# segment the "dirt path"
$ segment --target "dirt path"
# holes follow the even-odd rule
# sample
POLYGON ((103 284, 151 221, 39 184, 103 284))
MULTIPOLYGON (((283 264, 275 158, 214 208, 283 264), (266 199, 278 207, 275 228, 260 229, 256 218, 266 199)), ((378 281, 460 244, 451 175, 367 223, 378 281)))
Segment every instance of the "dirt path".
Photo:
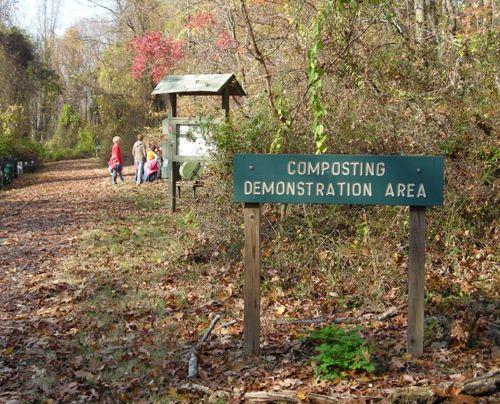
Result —
MULTIPOLYGON (((106 210, 121 184, 113 188, 105 169, 94 160, 75 161, 66 161, 49 164, 38 172, 16 180, 12 187, 0 192, 0 290, 0 391, 0 403, 3 399, 22 398, 19 388, 29 386, 29 375, 37 374, 36 360, 45 361, 46 350, 55 342, 53 338, 68 332, 73 324, 72 316, 65 316, 65 321, 58 321, 58 315, 50 304, 59 296, 67 292, 67 286, 58 282, 51 270, 64 263, 65 257, 77 247, 75 239, 81 231, 90 229, 95 225, 98 213, 106 210), (15 351, 15 360, 9 356, 15 351), (26 379, 20 380, 24 374, 26 379)), ((32 387, 44 390, 43 377, 34 382, 43 384, 32 387)), ((58 352, 57 362, 63 366, 64 356, 58 352)), ((52 350, 60 351, 62 347, 58 346, 52 350)), ((131 181, 130 168, 127 180, 131 181)))

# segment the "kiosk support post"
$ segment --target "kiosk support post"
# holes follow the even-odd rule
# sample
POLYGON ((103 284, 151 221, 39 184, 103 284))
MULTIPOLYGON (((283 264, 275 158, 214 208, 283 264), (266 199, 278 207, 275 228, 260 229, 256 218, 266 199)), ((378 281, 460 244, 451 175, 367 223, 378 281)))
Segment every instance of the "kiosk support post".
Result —
POLYGON ((244 291, 244 353, 250 358, 260 355, 260 281, 261 273, 260 269, 261 263, 260 229, 261 221, 261 208, 259 203, 244 203, 244 231, 245 237, 244 256, 245 268, 244 291))
POLYGON ((407 344, 407 351, 412 357, 417 358, 423 354, 424 340, 424 309, 425 287, 425 206, 410 206, 409 253, 408 304, 407 344))
POLYGON ((222 108, 224 111, 226 121, 229 117, 230 108, 230 104, 229 91, 227 87, 225 88, 224 88, 222 96, 222 108))
POLYGON ((175 130, 173 123, 173 118, 177 116, 177 98, 176 94, 168 94, 168 126, 169 140, 170 146, 168 154, 169 164, 168 169, 169 173, 168 186, 168 191, 169 207, 171 212, 175 212, 176 208, 176 175, 174 159, 174 152, 175 144, 173 144, 175 138, 173 132, 171 131, 175 130))

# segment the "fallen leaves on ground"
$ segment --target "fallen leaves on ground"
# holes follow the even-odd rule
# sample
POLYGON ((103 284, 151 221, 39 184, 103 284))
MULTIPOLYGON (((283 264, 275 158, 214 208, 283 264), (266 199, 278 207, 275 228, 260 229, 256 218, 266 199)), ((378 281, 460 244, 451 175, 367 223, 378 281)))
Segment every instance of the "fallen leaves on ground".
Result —
MULTIPOLYGON (((374 374, 354 374, 344 379, 321 381, 314 379, 310 359, 315 349, 302 337, 312 325, 276 320, 313 319, 323 316, 351 317, 361 316, 370 310, 365 307, 346 309, 339 304, 339 292, 321 291, 324 279, 315 275, 309 278, 315 295, 289 293, 280 283, 281 275, 270 268, 262 300, 262 351, 259 359, 249 363, 242 354, 243 324, 243 266, 237 245, 233 260, 226 257, 235 247, 199 230, 192 199, 181 200, 179 213, 171 215, 166 208, 165 185, 161 182, 135 187, 128 168, 127 183, 112 186, 105 170, 92 159, 49 164, 39 173, 26 176, 15 183, 15 188, 1 192, 0 267, 0 401, 114 401, 167 400, 186 402, 204 399, 239 401, 247 391, 272 390, 294 390, 301 400, 313 391, 343 400, 387 397, 400 387, 437 385, 443 382, 453 383, 482 374, 493 367, 494 344, 486 337, 493 314, 478 310, 476 334, 484 337, 471 344, 469 331, 462 319, 455 320, 447 332, 437 316, 426 328, 443 339, 429 336, 431 342, 422 358, 413 360, 405 354, 405 309, 389 320, 366 322, 363 334, 377 346, 373 356, 379 370, 374 374), (186 386, 187 362, 191 345, 195 344, 217 313, 223 317, 212 333, 200 357, 200 382, 209 393, 186 386)), ((397 302, 398 288, 386 292, 387 301, 397 302)), ((320 250, 321 260, 329 259, 329 252, 320 250)), ((450 395, 450 389, 444 389, 443 396, 450 395)), ((285 240, 282 248, 293 245, 285 240)), ((346 291, 355 285, 342 285, 346 291)), ((399 252, 394 261, 402 261, 399 252)))

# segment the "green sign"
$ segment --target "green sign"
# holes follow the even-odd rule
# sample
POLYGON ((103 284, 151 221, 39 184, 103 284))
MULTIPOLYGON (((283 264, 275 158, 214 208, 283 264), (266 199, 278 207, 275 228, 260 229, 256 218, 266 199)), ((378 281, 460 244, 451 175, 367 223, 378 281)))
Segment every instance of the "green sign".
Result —
POLYGON ((443 157, 419 156, 397 156, 393 155, 381 156, 359 155, 292 155, 240 154, 234 156, 233 167, 233 198, 234 202, 275 203, 342 204, 436 206, 443 204, 444 163, 443 157))

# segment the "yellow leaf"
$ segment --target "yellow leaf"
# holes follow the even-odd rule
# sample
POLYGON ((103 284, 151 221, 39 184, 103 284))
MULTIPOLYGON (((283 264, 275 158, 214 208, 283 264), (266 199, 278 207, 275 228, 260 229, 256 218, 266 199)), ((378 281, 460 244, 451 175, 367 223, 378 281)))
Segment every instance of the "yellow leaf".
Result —
POLYGON ((276 314, 280 316, 281 315, 283 315, 286 309, 287 308, 283 305, 279 305, 276 309, 276 314))
POLYGON ((231 368, 232 371, 237 372, 241 371, 245 366, 246 365, 242 362, 236 362, 231 368))
POLYGON ((412 354, 406 353, 402 356, 405 361, 407 361, 411 360, 412 356, 410 355, 412 354))
POLYGON ((66 335, 68 335, 75 336, 78 332, 79 331, 78 328, 71 328, 67 333, 66 331, 66 335))
POLYGON ((219 330, 219 334, 224 335, 229 335, 231 333, 229 329, 230 328, 220 328, 219 330))
POLYGON ((301 391, 299 390, 296 395, 299 400, 304 401, 305 401, 307 396, 307 392, 305 391, 301 391))

